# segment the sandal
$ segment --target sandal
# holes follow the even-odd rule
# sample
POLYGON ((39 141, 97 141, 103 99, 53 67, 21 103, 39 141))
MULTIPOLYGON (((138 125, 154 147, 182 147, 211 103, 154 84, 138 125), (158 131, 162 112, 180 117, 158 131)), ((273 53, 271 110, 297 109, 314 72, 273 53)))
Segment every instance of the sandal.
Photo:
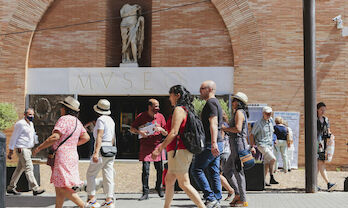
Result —
POLYGON ((241 201, 240 200, 236 201, 233 205, 231 204, 230 203, 231 207, 248 207, 248 202, 244 201, 241 201))
POLYGON ((231 202, 230 201, 230 206, 233 206, 236 202, 240 201, 240 196, 236 195, 235 196, 231 202))
POLYGON ((233 194, 234 193, 228 193, 227 197, 223 200, 226 201, 227 201, 231 199, 233 194))

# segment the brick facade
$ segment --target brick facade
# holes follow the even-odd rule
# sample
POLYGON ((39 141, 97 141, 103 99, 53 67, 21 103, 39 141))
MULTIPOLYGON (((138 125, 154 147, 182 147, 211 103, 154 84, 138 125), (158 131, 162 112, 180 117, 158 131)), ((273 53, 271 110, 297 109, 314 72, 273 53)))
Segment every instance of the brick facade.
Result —
MULTIPOLYGON (((235 66, 234 90, 247 93, 251 103, 267 103, 277 111, 297 111, 301 112, 300 133, 299 165, 304 165, 304 122, 303 113, 304 107, 303 62, 302 5, 302 1, 272 0, 268 1, 244 0, 214 0, 165 11, 152 13, 151 60, 150 66, 158 67, 173 66, 183 67, 206 66, 235 66)), ((25 78, 26 64, 31 67, 102 67, 107 65, 108 55, 107 28, 109 27, 105 22, 38 32, 12 35, 0 36, 0 100, 15 103, 20 116, 25 103, 25 78)), ((331 18, 341 14, 344 21, 347 17, 348 5, 343 1, 334 0, 332 1, 316 1, 317 55, 317 100, 326 102, 328 108, 327 115, 330 119, 332 132, 336 135, 336 152, 331 164, 333 167, 345 165, 348 158, 346 140, 348 122, 345 118, 348 110, 347 98, 348 92, 346 86, 348 75, 345 71, 348 56, 347 37, 341 37, 341 31, 337 30, 331 18)), ((0 0, 0 33, 4 33, 41 28, 107 18, 109 1, 98 1, 84 0, 79 2, 71 0, 32 0, 10 1, 0 0)), ((171 0, 165 1, 153 0, 151 6, 153 11, 191 2, 182 0, 171 0)))

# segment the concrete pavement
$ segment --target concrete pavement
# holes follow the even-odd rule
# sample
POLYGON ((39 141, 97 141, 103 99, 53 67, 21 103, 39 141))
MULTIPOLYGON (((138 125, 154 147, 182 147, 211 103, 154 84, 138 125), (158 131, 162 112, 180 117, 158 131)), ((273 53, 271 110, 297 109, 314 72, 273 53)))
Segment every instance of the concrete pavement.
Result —
MULTIPOLYGON (((247 196, 250 208, 326 208, 339 208, 348 207, 348 192, 334 192, 330 193, 326 192, 319 192, 315 194, 297 193, 292 192, 286 193, 262 192, 248 192, 247 196)), ((150 199, 145 201, 136 201, 140 197, 140 193, 131 193, 121 194, 115 194, 116 200, 115 204, 117 208, 161 208, 164 204, 164 198, 159 198, 157 194, 150 194, 150 199)), ((48 207, 53 208, 55 203, 55 196, 46 194, 45 195, 33 197, 30 191, 29 193, 25 193, 20 196, 6 196, 6 207, 48 207)), ((195 207, 193 203, 189 199, 185 193, 181 192, 176 194, 175 194, 172 207, 195 207)), ((70 201, 66 201, 63 207, 74 207, 74 204, 70 201)), ((221 202, 222 207, 229 207, 229 202, 225 201, 221 202)), ((86 201, 86 194, 81 192, 80 196, 86 201)), ((103 199, 102 195, 98 195, 98 198, 102 203, 103 199)), ((225 193, 222 197, 226 197, 225 193)))

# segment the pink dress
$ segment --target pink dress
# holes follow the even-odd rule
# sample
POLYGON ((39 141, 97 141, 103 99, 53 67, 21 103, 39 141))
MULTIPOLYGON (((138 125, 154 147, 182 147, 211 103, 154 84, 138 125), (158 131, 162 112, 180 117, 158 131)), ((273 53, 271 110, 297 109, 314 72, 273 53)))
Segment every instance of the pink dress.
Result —
POLYGON ((75 127, 76 123, 76 117, 70 115, 66 115, 59 118, 55 126, 53 131, 58 131, 62 134, 59 140, 52 146, 55 150, 61 142, 66 138, 74 131, 73 134, 64 144, 60 146, 56 153, 55 162, 53 169, 52 167, 51 183, 53 183, 55 187, 72 187, 83 183, 79 177, 79 169, 78 165, 79 163, 79 159, 77 151, 77 144, 81 135, 86 132, 86 131, 81 122, 77 119, 77 126, 74 132, 75 127))

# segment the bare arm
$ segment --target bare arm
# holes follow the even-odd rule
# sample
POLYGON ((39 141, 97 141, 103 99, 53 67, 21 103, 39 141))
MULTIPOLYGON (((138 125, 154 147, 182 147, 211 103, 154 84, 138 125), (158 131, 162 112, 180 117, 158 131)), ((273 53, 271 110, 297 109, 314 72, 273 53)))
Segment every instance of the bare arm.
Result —
POLYGON ((217 116, 213 116, 209 118, 210 127, 211 141, 211 151, 212 153, 215 157, 219 155, 220 153, 218 149, 217 141, 218 133, 218 120, 217 116))
POLYGON ((131 127, 130 130, 131 133, 136 134, 140 134, 142 138, 146 138, 147 136, 147 132, 142 131, 137 129, 133 127, 131 127))
POLYGON ((171 143, 173 140, 179 133, 180 126, 187 114, 185 110, 184 109, 180 107, 176 107, 173 114, 172 120, 172 124, 171 129, 164 141, 159 145, 159 147, 154 150, 152 154, 152 158, 156 158, 162 151, 163 149, 167 147, 167 145, 171 143))
POLYGON ((48 137, 45 141, 34 150, 33 153, 34 156, 39 152, 42 150, 47 148, 51 146, 57 141, 60 139, 61 135, 59 131, 54 131, 52 135, 48 137))
POLYGON ((84 144, 90 140, 90 135, 89 137, 88 132, 87 134, 86 132, 82 134, 79 139, 77 146, 79 146, 83 144, 84 144))
POLYGON ((242 130, 243 124, 245 117, 244 119, 244 115, 241 111, 237 110, 236 112, 235 119, 235 124, 237 124, 233 127, 228 127, 230 128, 223 127, 222 130, 226 132, 236 133, 240 133, 242 130))
POLYGON ((101 146, 102 141, 102 137, 104 133, 104 130, 102 129, 98 129, 97 132, 97 137, 95 141, 95 147, 94 152, 92 156, 92 160, 96 163, 98 162, 99 154, 101 146))

